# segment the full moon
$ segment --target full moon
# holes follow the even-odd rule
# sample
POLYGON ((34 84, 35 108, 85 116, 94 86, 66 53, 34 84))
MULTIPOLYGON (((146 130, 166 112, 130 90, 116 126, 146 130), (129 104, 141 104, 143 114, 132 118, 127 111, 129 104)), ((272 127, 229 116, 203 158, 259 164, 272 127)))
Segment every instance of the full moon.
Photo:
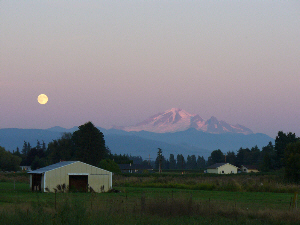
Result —
POLYGON ((40 104, 46 104, 48 101, 48 97, 44 94, 40 94, 37 99, 40 104))

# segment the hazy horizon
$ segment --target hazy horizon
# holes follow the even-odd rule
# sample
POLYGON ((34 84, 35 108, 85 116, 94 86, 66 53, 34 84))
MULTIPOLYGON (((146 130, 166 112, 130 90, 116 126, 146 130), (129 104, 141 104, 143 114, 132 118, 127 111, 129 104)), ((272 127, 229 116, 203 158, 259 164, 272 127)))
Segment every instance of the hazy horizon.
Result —
POLYGON ((0 36, 1 40, 0 81, 0 128, 37 128, 44 129, 56 126, 70 128, 92 121, 96 126, 107 128, 114 125, 121 126, 133 125, 157 113, 173 108, 181 108, 192 114, 199 114, 204 120, 214 116, 231 124, 240 124, 249 128, 255 133, 264 133, 274 138, 279 131, 292 132, 300 137, 300 60, 300 1, 294 1, 169 1, 66 1, 21 1, 0 1, 0 36), (45 93, 50 100, 44 106, 38 103, 37 96, 45 93))

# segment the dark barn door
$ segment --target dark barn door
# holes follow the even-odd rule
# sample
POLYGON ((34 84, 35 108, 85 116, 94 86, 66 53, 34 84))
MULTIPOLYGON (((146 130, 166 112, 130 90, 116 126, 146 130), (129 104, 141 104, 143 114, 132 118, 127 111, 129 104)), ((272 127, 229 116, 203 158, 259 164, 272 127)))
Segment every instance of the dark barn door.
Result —
POLYGON ((42 174, 32 174, 32 191, 41 191, 41 184, 42 178, 42 174))
POLYGON ((69 185, 70 191, 76 191, 87 192, 88 179, 88 175, 69 175, 69 185))

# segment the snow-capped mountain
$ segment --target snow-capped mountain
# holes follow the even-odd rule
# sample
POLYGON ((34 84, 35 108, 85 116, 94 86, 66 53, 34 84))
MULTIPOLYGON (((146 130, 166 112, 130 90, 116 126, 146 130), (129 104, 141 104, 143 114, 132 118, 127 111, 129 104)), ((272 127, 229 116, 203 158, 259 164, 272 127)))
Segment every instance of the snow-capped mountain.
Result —
POLYGON ((206 132, 219 134, 222 133, 237 133, 250 134, 254 133, 249 129, 241 125, 231 125, 223 121, 218 121, 216 117, 212 117, 208 120, 203 120, 199 115, 195 114, 191 114, 181 109, 175 108, 170 109, 164 112, 154 115, 147 119, 139 123, 134 126, 122 127, 113 127, 116 129, 120 129, 126 131, 142 131, 142 130, 151 132, 160 133, 174 132, 183 131, 192 128, 206 132))

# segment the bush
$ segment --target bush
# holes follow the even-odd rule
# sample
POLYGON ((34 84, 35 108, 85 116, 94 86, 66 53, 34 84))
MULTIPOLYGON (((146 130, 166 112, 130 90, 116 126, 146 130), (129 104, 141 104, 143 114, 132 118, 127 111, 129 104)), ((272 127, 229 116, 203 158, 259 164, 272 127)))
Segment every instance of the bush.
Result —
POLYGON ((99 166, 101 168, 107 170, 111 172, 117 173, 121 173, 121 171, 117 163, 116 164, 113 160, 109 159, 104 159, 100 161, 99 166))

